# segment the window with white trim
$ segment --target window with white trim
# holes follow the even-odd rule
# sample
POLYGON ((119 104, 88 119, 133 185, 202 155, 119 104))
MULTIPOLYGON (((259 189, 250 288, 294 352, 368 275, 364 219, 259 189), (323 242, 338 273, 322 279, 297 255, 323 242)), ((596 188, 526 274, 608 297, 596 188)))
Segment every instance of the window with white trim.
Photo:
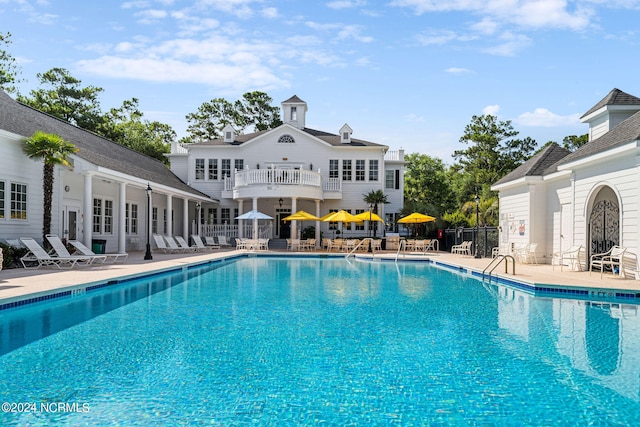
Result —
MULTIPOLYGON (((365 229, 364 224, 364 220, 363 222, 357 223, 355 223, 355 230, 357 231, 361 231, 365 229)), ((366 211, 362 209, 356 209, 355 212, 355 216, 366 211)))
POLYGON ((231 175, 231 159, 222 159, 221 162, 221 174, 222 174, 221 178, 230 177, 231 175))
POLYGON ((339 160, 335 159, 336 160, 329 160, 329 178, 339 178, 339 160))
MULTIPOLYGON (((158 208, 156 207, 152 207, 152 220, 151 218, 152 231, 153 235, 158 233, 158 208)), ((166 214, 166 209, 165 212, 166 214)))
POLYGON ((221 223, 223 224, 230 225, 230 220, 231 218, 230 213, 230 209, 228 208, 221 208, 221 223))
POLYGON ((195 159, 195 179, 198 180, 204 180, 205 178, 205 159, 199 158, 200 159, 195 159))
POLYGON ((211 180, 218 180, 218 159, 209 159, 208 164, 208 179, 211 180))
POLYGON ((244 168, 244 160, 242 159, 235 159, 235 164, 234 162, 235 170, 240 171, 242 171, 244 168))
POLYGON ((351 181, 352 179, 352 161, 350 160, 343 160, 342 173, 342 180, 345 181, 351 181))
POLYGON ((0 219, 5 219, 5 183, 4 181, 0 181, 0 219))
POLYGON ((379 166, 378 160, 369 160, 369 181, 378 181, 379 169, 378 164, 379 166))
POLYGON ((295 143, 295 140, 291 135, 285 134, 278 138, 278 143, 295 143))
POLYGON ((356 160, 355 180, 358 181, 365 181, 365 160, 356 160))
POLYGON ((395 186, 395 178, 394 180, 395 175, 393 170, 386 170, 385 173, 385 188, 389 189, 393 189, 395 186))
POLYGON ((113 214, 114 214, 113 207, 113 201, 105 199, 95 198, 93 200, 93 232, 97 234, 112 234, 114 221, 113 214))
POLYGON ((27 220, 27 184, 12 183, 10 184, 11 190, 10 198, 11 214, 11 219, 18 220, 27 220))
POLYGON ((217 209, 213 208, 208 208, 208 224, 217 224, 217 209))
POLYGON ((125 233, 134 235, 138 233, 138 205, 134 204, 126 203, 125 206, 125 233))

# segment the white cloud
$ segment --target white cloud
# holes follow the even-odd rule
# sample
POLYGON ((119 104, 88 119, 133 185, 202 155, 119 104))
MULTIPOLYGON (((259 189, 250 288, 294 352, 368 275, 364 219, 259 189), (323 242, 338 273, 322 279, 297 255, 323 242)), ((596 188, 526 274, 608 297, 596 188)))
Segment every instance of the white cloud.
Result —
POLYGON ((333 9, 341 9, 354 8, 366 5, 366 0, 338 0, 332 1, 327 3, 326 6, 333 9))
POLYGON ((423 122, 425 121, 423 116, 420 116, 413 113, 411 113, 406 116, 405 117, 405 121, 413 123, 419 122, 423 122))
POLYGON ((483 49, 484 52, 494 55, 501 56, 513 56, 522 49, 531 44, 531 39, 524 35, 507 32, 507 33, 502 34, 500 38, 503 42, 491 47, 483 49))
POLYGON ((516 24, 524 27, 539 28, 566 28, 574 30, 580 30, 589 26, 594 13, 590 8, 579 2, 569 2, 565 0, 523 0, 519 1, 509 0, 451 0, 447 1, 435 0, 394 0, 389 4, 392 6, 412 9, 416 15, 420 15, 431 12, 466 12, 481 16, 483 20, 489 18, 494 19, 504 24, 516 24), (570 10, 570 6, 574 6, 574 10, 570 10))
POLYGON ((273 7, 266 7, 268 8, 263 8, 261 11, 261 15, 266 18, 273 19, 279 17, 279 14, 277 8, 273 7))
POLYGON ((472 73, 472 71, 468 69, 464 68, 455 67, 451 67, 444 70, 446 73, 457 74, 463 74, 472 73))
POLYGON ((138 18, 138 22, 144 24, 155 24, 160 20, 166 18, 168 15, 167 11, 163 10, 151 9, 140 11, 135 13, 134 16, 138 18))
POLYGON ((497 116, 498 113, 500 109, 500 106, 498 105, 487 105, 489 106, 485 106, 482 110, 482 114, 485 115, 490 115, 497 116))
POLYGON ((452 41, 456 41, 467 42, 475 39, 477 37, 470 35, 462 35, 452 31, 448 30, 429 30, 425 32, 417 35, 416 38, 420 44, 425 46, 434 45, 442 45, 448 43, 452 41))
POLYGON ((565 116, 558 115, 545 108, 537 108, 532 112, 526 112, 520 115, 515 121, 519 124, 524 126, 545 127, 554 127, 574 125, 580 124, 580 119, 579 121, 580 114, 573 114, 565 116))

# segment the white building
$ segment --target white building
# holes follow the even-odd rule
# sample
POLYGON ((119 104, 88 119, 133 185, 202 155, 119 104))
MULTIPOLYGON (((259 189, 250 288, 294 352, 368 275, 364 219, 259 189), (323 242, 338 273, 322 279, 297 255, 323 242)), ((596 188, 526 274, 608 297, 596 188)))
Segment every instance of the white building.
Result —
POLYGON ((0 90, 0 239, 4 240, 25 237, 42 238, 43 203, 42 180, 43 163, 26 157, 22 150, 24 140, 38 131, 55 134, 74 144, 79 151, 69 157, 71 167, 56 167, 53 198, 51 232, 63 238, 80 240, 89 246, 96 240, 106 241, 106 251, 114 252, 144 249, 148 231, 164 234, 189 236, 192 222, 196 217, 197 207, 204 203, 215 204, 215 200, 190 187, 171 172, 163 163, 17 102, 0 90), (149 186, 152 190, 149 198, 146 191, 149 186))
MULTIPOLYGON (((204 231, 216 225, 233 224, 238 215, 251 210, 256 210, 274 217, 273 228, 262 229, 262 237, 273 238, 296 237, 302 227, 314 226, 318 242, 321 230, 325 237, 335 236, 335 227, 342 230, 344 236, 363 236, 369 233, 365 224, 345 224, 341 226, 317 221, 307 222, 285 222, 281 219, 301 209, 320 217, 342 209, 354 214, 372 209, 362 200, 369 191, 382 190, 390 203, 378 206, 378 213, 389 225, 394 223, 403 204, 404 151, 389 151, 387 146, 353 138, 351 128, 346 124, 336 129, 336 133, 320 131, 306 127, 307 103, 294 96, 282 103, 283 124, 275 129, 237 136, 230 126, 224 129, 224 138, 185 145, 173 144, 170 157, 172 171, 192 187, 221 203, 203 206, 202 221, 204 231)), ((377 225, 378 237, 382 234, 383 225, 377 225)))
POLYGON ((501 244, 537 243, 537 257, 551 262, 552 254, 575 245, 582 245, 586 250, 586 260, 592 253, 601 253, 616 245, 627 247, 627 272, 637 270, 636 256, 640 248, 640 99, 615 89, 582 116, 581 120, 588 125, 589 142, 574 153, 552 144, 493 185, 492 189, 499 192, 501 244))

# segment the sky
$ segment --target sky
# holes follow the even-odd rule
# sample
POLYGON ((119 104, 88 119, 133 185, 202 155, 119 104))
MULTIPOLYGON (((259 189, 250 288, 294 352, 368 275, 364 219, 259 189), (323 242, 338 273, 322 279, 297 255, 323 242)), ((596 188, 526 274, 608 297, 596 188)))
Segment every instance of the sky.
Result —
POLYGON ((16 59, 21 70, 20 92, 26 95, 39 86, 37 75, 55 67, 64 68, 84 85, 104 88, 100 98, 102 111, 121 106, 124 100, 138 97, 145 119, 170 124, 179 136, 186 136, 186 116, 211 99, 224 98, 232 102, 252 91, 265 91, 277 105, 294 95, 308 103, 307 127, 338 134, 345 122, 353 129, 352 137, 386 145, 391 149, 430 155, 452 165, 454 151, 467 149, 459 140, 474 115, 492 114, 502 121, 510 121, 519 138, 532 137, 540 146, 551 140, 561 143, 564 136, 587 134, 587 127, 579 118, 614 88, 640 97, 640 26, 640 0, 445 0, 149 0, 115 1, 0 0, 0 33, 11 32, 11 43, 6 49, 16 59))

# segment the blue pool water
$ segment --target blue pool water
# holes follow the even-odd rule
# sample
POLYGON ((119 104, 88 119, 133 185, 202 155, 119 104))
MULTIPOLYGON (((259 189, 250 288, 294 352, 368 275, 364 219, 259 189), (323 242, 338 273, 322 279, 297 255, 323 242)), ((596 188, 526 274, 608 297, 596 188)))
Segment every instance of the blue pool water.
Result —
POLYGON ((640 425, 640 315, 636 305, 540 298, 419 263, 366 262, 325 259, 253 257, 220 264, 218 268, 201 267, 124 283, 86 293, 0 312, 0 401, 10 403, 0 414, 0 425, 145 425, 284 426, 331 425, 335 426, 566 425, 640 425))

